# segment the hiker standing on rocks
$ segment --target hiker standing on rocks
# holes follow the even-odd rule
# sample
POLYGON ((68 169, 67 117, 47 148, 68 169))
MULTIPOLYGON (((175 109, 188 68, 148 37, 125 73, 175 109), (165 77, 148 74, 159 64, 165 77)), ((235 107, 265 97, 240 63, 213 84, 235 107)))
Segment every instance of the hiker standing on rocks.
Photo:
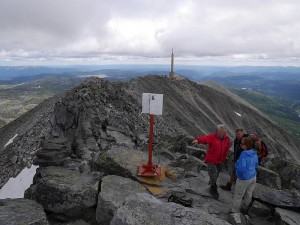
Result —
POLYGON ((236 175, 235 164, 240 155, 243 150, 241 147, 241 141, 243 137, 248 137, 248 134, 245 134, 243 128, 239 128, 237 129, 236 130, 236 134, 235 132, 236 137, 234 141, 234 163, 233 165, 231 174, 229 182, 228 181, 226 185, 220 185, 221 188, 225 190, 231 191, 231 188, 234 183, 236 183, 237 178, 236 175))
POLYGON ((258 157, 256 152, 253 148, 253 142, 252 138, 248 137, 243 137, 241 143, 241 147, 243 150, 240 155, 236 163, 236 171, 237 179, 235 187, 235 191, 233 203, 233 208, 231 209, 231 213, 237 213, 241 212, 247 214, 252 198, 252 193, 255 187, 256 181, 256 172, 258 165, 258 157))
POLYGON ((262 145, 261 140, 257 132, 252 132, 250 135, 251 139, 252 137, 253 143, 253 147, 256 151, 258 155, 258 161, 259 165, 260 165, 262 158, 260 154, 262 150, 262 145))
POLYGON ((207 163, 208 168, 208 172, 210 179, 210 187, 209 191, 212 196, 216 199, 220 198, 219 197, 219 194, 217 188, 216 182, 218 178, 220 172, 222 168, 222 163, 226 158, 228 154, 230 146, 230 140, 228 136, 226 134, 226 126, 222 124, 221 124, 217 126, 217 130, 216 133, 211 134, 204 136, 200 136, 194 139, 193 144, 207 144, 208 146, 206 153, 205 159, 205 163, 207 163))

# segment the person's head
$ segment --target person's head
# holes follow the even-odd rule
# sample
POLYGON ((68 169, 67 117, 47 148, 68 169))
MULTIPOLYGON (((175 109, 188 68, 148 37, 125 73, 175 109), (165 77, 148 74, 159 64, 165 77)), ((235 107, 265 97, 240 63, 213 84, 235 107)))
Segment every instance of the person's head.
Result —
POLYGON ((217 126, 217 135, 219 138, 223 138, 226 133, 227 130, 225 125, 224 124, 220 124, 218 125, 217 126))
POLYGON ((258 133, 256 132, 252 132, 250 135, 250 137, 254 140, 258 139, 259 137, 258 133))
POLYGON ((241 140, 243 138, 244 134, 244 129, 242 128, 238 128, 237 130, 236 128, 236 132, 235 136, 236 134, 236 139, 241 140))
POLYGON ((253 147, 253 139, 250 137, 243 137, 241 141, 241 148, 244 150, 252 149, 253 147))

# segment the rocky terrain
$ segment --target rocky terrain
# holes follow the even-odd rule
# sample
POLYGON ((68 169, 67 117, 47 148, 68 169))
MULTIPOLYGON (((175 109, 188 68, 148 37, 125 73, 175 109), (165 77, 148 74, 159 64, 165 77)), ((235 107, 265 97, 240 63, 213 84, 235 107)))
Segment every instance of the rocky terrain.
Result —
MULTIPOLYGON (((97 78, 89 78, 82 84, 60 96, 47 100, 15 121, 1 128, 0 137, 2 147, 0 160, 1 174, 1 187, 5 184, 9 177, 14 176, 26 166, 29 167, 33 163, 39 166, 32 185, 25 193, 25 199, 18 199, 12 203, 8 200, 0 200, 0 224, 20 224, 10 220, 11 204, 21 206, 14 213, 21 215, 25 214, 33 220, 26 224, 179 224, 262 224, 298 224, 300 207, 300 168, 299 163, 300 159, 299 142, 276 125, 258 110, 221 86, 211 82, 197 84, 186 79, 171 80, 167 77, 149 75, 124 82, 113 83, 97 78), (220 190, 220 197, 218 201, 210 197, 208 190, 208 176, 203 159, 205 152, 205 146, 189 146, 195 136, 214 132, 216 125, 224 122, 228 127, 228 133, 232 139, 236 127, 243 127, 248 131, 258 131, 270 148, 270 154, 264 161, 258 172, 258 183, 253 196, 254 200, 249 215, 228 216, 234 193, 220 190), (149 120, 149 115, 141 114, 141 101, 142 93, 151 93, 164 94, 163 116, 155 116, 155 134, 154 163, 161 165, 161 176, 157 178, 146 178, 137 176, 137 166, 147 162, 147 147, 149 120), (167 200, 172 194, 193 202, 192 207, 186 207, 167 200), (5 148, 4 144, 17 133, 19 135, 5 148), (24 207, 25 200, 31 202, 28 207, 24 207)), ((218 184, 225 183, 229 177, 225 169, 219 179, 218 184)), ((224 168, 230 168, 231 161, 229 156, 224 168)))

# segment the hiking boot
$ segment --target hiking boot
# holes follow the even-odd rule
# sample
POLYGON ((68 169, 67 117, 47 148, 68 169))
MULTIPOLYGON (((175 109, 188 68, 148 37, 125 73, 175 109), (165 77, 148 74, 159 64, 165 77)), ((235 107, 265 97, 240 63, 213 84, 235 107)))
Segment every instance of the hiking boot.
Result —
POLYGON ((230 191, 231 191, 231 185, 232 187, 231 183, 227 182, 227 184, 225 185, 220 185, 220 186, 223 190, 230 191))
POLYGON ((218 199, 219 198, 219 194, 217 190, 217 185, 215 184, 210 186, 209 192, 212 196, 213 198, 218 199))

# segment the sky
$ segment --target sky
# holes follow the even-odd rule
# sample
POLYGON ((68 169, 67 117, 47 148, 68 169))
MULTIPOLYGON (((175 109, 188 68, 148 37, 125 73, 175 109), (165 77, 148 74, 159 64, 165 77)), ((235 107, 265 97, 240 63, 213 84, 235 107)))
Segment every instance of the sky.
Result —
POLYGON ((253 0, 249 1, 241 0, 104 0, 0 0, 0 66, 9 65, 68 65, 97 64, 169 64, 172 47, 174 50, 175 62, 179 64, 212 65, 251 65, 300 66, 300 1, 296 0, 253 0))

